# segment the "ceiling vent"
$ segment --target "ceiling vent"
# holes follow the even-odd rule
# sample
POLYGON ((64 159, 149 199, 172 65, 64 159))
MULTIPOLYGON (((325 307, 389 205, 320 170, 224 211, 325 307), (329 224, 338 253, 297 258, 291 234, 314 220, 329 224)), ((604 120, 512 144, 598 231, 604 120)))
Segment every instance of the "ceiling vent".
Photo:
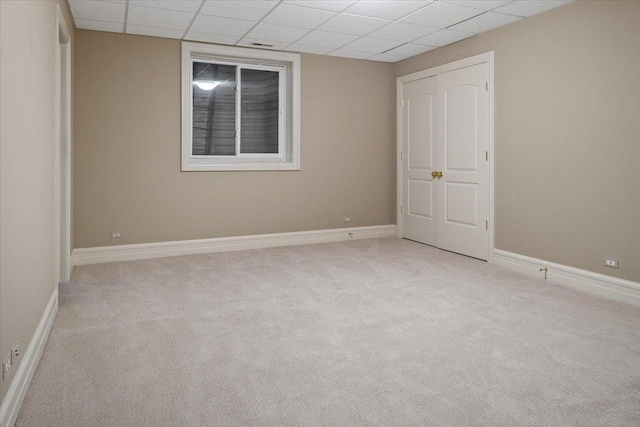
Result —
POLYGON ((251 47, 252 46, 261 47, 274 47, 274 45, 272 44, 256 42, 250 42, 251 47))

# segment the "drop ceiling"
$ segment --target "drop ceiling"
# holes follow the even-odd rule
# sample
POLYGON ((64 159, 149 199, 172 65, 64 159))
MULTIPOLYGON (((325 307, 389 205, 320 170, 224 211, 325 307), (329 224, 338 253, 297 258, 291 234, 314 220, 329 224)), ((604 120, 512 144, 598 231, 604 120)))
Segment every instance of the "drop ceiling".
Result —
POLYGON ((559 0, 435 0, 182 0, 68 0, 76 28, 223 44, 318 54, 387 62, 395 62, 555 8, 571 2, 559 0))

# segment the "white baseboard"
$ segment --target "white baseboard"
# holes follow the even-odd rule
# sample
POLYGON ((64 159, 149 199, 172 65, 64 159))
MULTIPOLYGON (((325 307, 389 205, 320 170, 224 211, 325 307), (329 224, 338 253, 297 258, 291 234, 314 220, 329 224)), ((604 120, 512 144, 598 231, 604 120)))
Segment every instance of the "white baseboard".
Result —
POLYGON ((58 291, 55 289, 46 307, 35 333, 22 357, 22 360, 18 368, 0 408, 0 427, 13 427, 16 421, 23 401, 30 383, 38 365, 54 321, 58 308, 58 291))
POLYGON ((494 252, 494 264, 532 276, 543 279, 544 273, 541 268, 548 267, 547 278, 551 282, 560 284, 601 296, 640 306, 640 283, 608 276, 593 272, 563 265, 497 249, 494 252))
POLYGON ((389 237, 396 236, 397 232, 396 225, 385 225, 381 226, 374 226, 284 233, 229 237, 182 241, 178 241, 99 247, 74 249, 72 253, 72 265, 79 265, 158 258, 220 252, 236 251, 274 247, 324 243, 361 239, 389 237))

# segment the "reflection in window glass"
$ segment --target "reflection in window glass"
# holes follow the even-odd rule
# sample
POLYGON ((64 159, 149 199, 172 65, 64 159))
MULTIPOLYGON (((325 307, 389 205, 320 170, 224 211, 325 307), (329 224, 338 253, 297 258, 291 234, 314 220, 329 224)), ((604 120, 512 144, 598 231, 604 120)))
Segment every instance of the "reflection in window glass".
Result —
POLYGON ((227 65, 193 62, 193 102, 192 155, 235 155, 236 113, 236 67, 227 65))
POLYGON ((278 153, 279 131, 279 73, 272 71, 241 69, 241 136, 240 149, 241 153, 278 153))

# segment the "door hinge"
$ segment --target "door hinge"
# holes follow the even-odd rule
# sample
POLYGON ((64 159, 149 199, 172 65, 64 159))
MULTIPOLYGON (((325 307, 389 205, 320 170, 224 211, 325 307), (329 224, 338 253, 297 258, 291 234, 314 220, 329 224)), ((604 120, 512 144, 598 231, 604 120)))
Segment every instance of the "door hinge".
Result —
POLYGON ((486 220, 485 223, 485 228, 488 232, 488 220, 486 220))
POLYGON ((400 157, 402 161, 404 158, 403 153, 402 151, 400 157))
POLYGON ((486 90, 488 93, 488 82, 486 82, 486 90))
POLYGON ((485 158, 486 156, 486 161, 490 160, 489 159, 489 154, 487 150, 485 153, 486 154, 485 158))
POLYGON ((404 107, 404 99, 401 99, 401 107, 404 107))
POLYGON ((400 208, 400 213, 403 214, 404 214, 404 209, 402 205, 400 208))

